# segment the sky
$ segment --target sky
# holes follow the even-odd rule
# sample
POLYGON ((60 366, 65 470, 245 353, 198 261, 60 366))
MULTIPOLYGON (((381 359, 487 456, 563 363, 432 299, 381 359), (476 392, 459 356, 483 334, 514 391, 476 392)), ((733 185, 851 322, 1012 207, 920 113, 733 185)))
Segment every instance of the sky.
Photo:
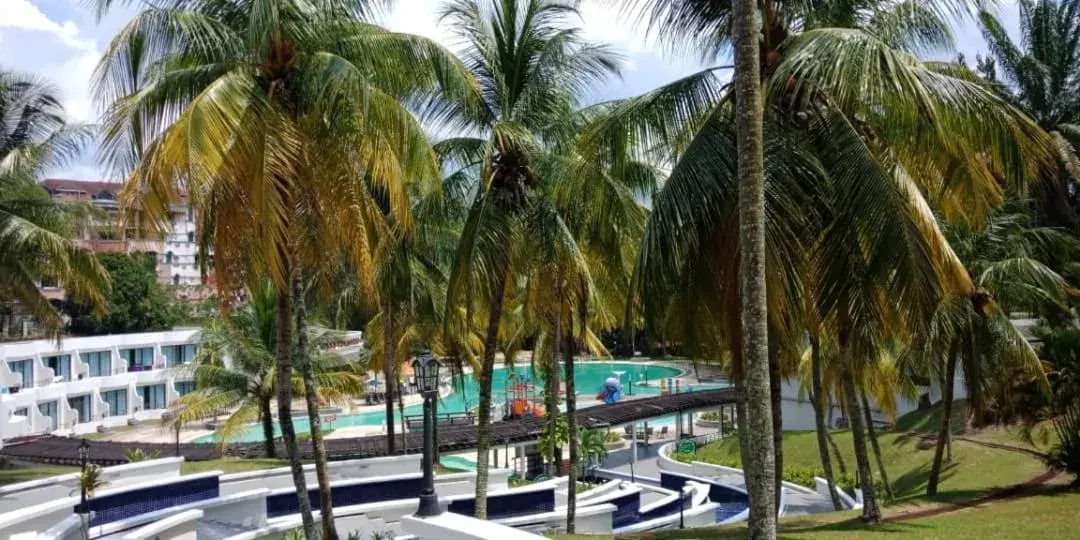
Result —
MULTIPOLYGON (((96 123, 101 112, 92 97, 89 82, 93 70, 112 37, 138 11, 129 5, 116 8, 100 21, 88 5, 93 0, 0 0, 0 68, 33 74, 51 83, 64 104, 72 122, 96 123)), ((624 55, 625 65, 622 76, 598 87, 588 101, 615 99, 637 95, 696 71, 702 67, 695 58, 676 57, 666 53, 644 30, 622 16, 618 8, 603 0, 583 0, 581 6, 581 24, 588 39, 608 43, 624 55)), ((415 33, 435 39, 449 46, 453 43, 438 25, 437 12, 442 0, 397 0, 392 10, 382 16, 382 24, 394 30, 415 33)), ((49 174, 53 177, 92 180, 105 180, 96 164, 95 154, 92 147, 78 161, 49 174)), ((976 26, 970 22, 961 22, 954 29, 958 49, 972 62, 977 53, 985 51, 985 44, 976 26)), ((1014 0, 999 0, 999 13, 1008 30, 1015 35, 1017 28, 1017 7, 1014 0)), ((938 59, 949 58, 956 53, 942 52, 938 59)))

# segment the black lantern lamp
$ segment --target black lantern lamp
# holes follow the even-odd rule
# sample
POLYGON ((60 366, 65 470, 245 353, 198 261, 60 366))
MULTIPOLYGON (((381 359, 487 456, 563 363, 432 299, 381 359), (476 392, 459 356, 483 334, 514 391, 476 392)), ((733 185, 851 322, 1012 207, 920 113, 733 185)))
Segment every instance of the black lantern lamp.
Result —
POLYGON ((424 440, 422 465, 423 479, 418 509, 416 513, 417 517, 430 517, 439 515, 441 511, 434 487, 434 458, 435 442, 434 431, 435 427, 434 402, 438 397, 440 361, 428 351, 417 356, 413 363, 413 367, 419 388, 423 396, 424 426, 423 436, 424 440))

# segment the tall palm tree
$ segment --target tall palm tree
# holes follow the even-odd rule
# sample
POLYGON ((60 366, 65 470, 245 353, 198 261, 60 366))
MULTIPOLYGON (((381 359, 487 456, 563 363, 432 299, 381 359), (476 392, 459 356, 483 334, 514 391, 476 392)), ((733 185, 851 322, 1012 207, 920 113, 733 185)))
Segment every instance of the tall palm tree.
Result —
POLYGON ((745 396, 748 419, 746 432, 748 436, 749 460, 744 468, 745 480, 750 500, 749 538, 776 538, 775 483, 781 472, 775 469, 776 441, 771 437, 773 424, 770 394, 770 363, 768 307, 766 294, 764 214, 765 210, 764 133, 763 101, 761 88, 758 7, 754 0, 735 0, 731 5, 732 45, 734 49, 734 73, 737 158, 739 234, 741 337, 741 354, 745 367, 745 396))
POLYGON ((981 426, 992 403, 1005 401, 1009 390, 1017 377, 1038 381, 1046 389, 1046 378, 1036 352, 1006 315, 1014 311, 1035 311, 1040 304, 1051 303, 1065 310, 1070 288, 1065 279, 1041 261, 1054 257, 1056 253, 1075 249, 1078 241, 1059 229, 1030 226, 1031 216, 1012 202, 993 214, 982 229, 959 224, 948 228, 950 242, 971 275, 975 287, 966 295, 956 295, 944 299, 924 332, 918 335, 905 358, 908 370, 931 376, 940 383, 942 394, 940 429, 927 487, 928 495, 936 495, 945 453, 951 438, 951 420, 957 372, 962 372, 962 382, 969 396, 969 411, 973 425, 981 426))
POLYGON ((986 10, 979 14, 980 24, 991 54, 982 61, 980 72, 997 85, 997 90, 1007 96, 1054 137, 1059 167, 1048 170, 1045 180, 1036 186, 1040 213, 1047 224, 1064 227, 1074 227, 1080 224, 1078 201, 1075 192, 1076 184, 1080 179, 1080 156, 1076 153, 1080 141, 1080 0, 1021 0, 1019 4, 1019 22, 1022 40, 1018 44, 1011 38, 996 15, 986 10))
MULTIPOLYGON (((272 404, 276 395, 275 360, 276 332, 275 325, 276 295, 272 284, 265 282, 260 286, 251 288, 247 304, 230 311, 228 316, 215 315, 208 320, 199 331, 200 347, 191 364, 177 367, 178 371, 194 378, 196 389, 170 404, 172 422, 187 423, 231 411, 227 419, 218 426, 216 434, 223 445, 235 439, 250 422, 257 421, 262 425, 264 445, 267 457, 276 457, 274 442, 276 437, 272 404)), ((322 352, 340 334, 318 327, 309 328, 309 353, 313 358, 313 378, 316 382, 318 399, 327 402, 340 402, 357 393, 361 386, 360 376, 340 367, 341 362, 337 355, 322 352)), ((298 369, 293 375, 291 383, 295 391, 303 391, 307 385, 298 369)))
POLYGON ((44 279, 53 279, 75 296, 82 297, 101 309, 104 305, 102 290, 110 285, 107 272, 92 254, 80 249, 71 238, 76 214, 73 209, 54 202, 37 182, 42 174, 75 158, 90 140, 91 132, 87 127, 66 123, 63 108, 48 85, 32 77, 0 69, 0 250, 5 254, 0 264, 0 301, 20 301, 41 322, 50 335, 58 336, 62 325, 59 313, 43 295, 36 283, 44 279))
MULTIPOLYGON (((438 180, 438 169, 425 133, 403 102, 438 103, 435 93, 465 99, 472 89, 461 63, 433 42, 411 35, 388 32, 370 22, 378 2, 273 0, 239 4, 217 0, 168 0, 164 2, 139 2, 144 9, 112 40, 95 74, 94 92, 107 109, 102 147, 105 165, 129 177, 121 201, 150 228, 159 231, 167 227, 169 206, 185 194, 198 212, 200 249, 214 251, 216 284, 228 295, 237 290, 253 273, 265 271, 277 287, 277 406, 307 538, 316 535, 290 413, 294 333, 291 325, 294 283, 328 254, 352 245, 359 272, 368 272, 368 236, 358 233, 381 218, 367 185, 379 186, 401 223, 410 223, 406 183, 438 180)), ((115 2, 98 0, 100 13, 115 2)), ((440 107, 432 105, 424 110, 437 115, 440 107)))
MULTIPOLYGON (((963 1, 926 3, 867 0, 863 2, 761 2, 759 74, 765 87, 765 270, 770 323, 777 329, 803 323, 805 279, 813 279, 818 324, 835 337, 844 381, 844 402, 850 416, 863 491, 868 494, 863 519, 875 522, 881 515, 873 493, 863 417, 856 390, 862 366, 878 348, 918 328, 947 290, 970 291, 971 285, 941 232, 931 204, 951 219, 981 218, 1003 199, 999 178, 1019 184, 1037 177, 1048 161, 1049 141, 1042 129, 956 66, 920 62, 910 53, 952 43, 946 18, 966 8, 963 1), (810 260, 808 274, 797 263, 810 260)), ((616 106, 611 118, 594 126, 593 145, 630 148, 674 162, 671 176, 655 200, 639 258, 636 290, 653 325, 681 319, 684 335, 717 355, 729 350, 739 374, 744 366, 739 289, 740 267, 729 254, 741 250, 737 190, 737 130, 743 122, 734 109, 741 103, 717 75, 713 67, 616 106)), ((684 0, 669 2, 646 0, 630 3, 657 31, 709 57, 732 46, 733 11, 724 3, 684 0)))
POLYGON ((447 176, 464 175, 474 179, 476 187, 451 272, 447 296, 445 332, 455 339, 467 333, 467 303, 487 311, 481 359, 476 374, 479 384, 477 517, 487 517, 486 490, 491 431, 490 416, 492 378, 506 291, 518 282, 513 266, 514 250, 522 236, 523 221, 536 216, 534 201, 539 180, 532 164, 557 141, 564 140, 572 124, 568 119, 590 85, 617 71, 617 59, 603 46, 589 44, 580 38, 580 30, 569 25, 569 18, 576 14, 575 3, 558 0, 453 0, 444 6, 441 15, 460 43, 460 55, 481 86, 482 106, 455 116, 456 121, 481 137, 451 139, 441 142, 445 155, 457 155, 458 167, 447 176))

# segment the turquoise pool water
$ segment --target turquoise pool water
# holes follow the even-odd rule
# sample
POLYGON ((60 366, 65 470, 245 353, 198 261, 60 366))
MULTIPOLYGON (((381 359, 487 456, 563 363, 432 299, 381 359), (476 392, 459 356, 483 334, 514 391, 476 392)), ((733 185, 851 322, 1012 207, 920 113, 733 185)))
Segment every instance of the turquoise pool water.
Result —
MULTIPOLYGON (((672 367, 632 363, 608 362, 588 362, 575 365, 576 388, 580 406, 599 404, 594 398, 601 390, 603 382, 617 371, 624 372, 621 376, 624 394, 628 393, 629 380, 654 382, 659 379, 679 376, 680 370, 672 367)), ((477 406, 478 396, 478 384, 471 374, 464 378, 464 388, 456 390, 440 399, 438 412, 464 412, 477 406)), ((347 415, 338 415, 336 421, 323 427, 335 429, 354 426, 382 426, 386 420, 385 410, 381 410, 347 415)), ((510 369, 498 368, 494 372, 493 387, 493 402, 502 403, 510 369)), ((513 372, 520 378, 528 378, 536 387, 535 399, 542 402, 543 381, 534 375, 528 366, 514 368, 513 372)), ((262 440, 262 428, 257 424, 251 424, 233 442, 256 442, 262 440)), ((295 417, 293 421, 298 434, 310 432, 310 421, 305 417, 295 417)), ((633 395, 658 395, 659 388, 634 385, 633 395)), ((422 414, 422 404, 405 406, 404 411, 405 416, 422 414)), ((192 442, 216 442, 216 435, 212 434, 200 437, 192 442)), ((400 424, 400 414, 395 410, 395 422, 400 424)), ((280 435, 279 429, 275 427, 275 434, 280 435)))

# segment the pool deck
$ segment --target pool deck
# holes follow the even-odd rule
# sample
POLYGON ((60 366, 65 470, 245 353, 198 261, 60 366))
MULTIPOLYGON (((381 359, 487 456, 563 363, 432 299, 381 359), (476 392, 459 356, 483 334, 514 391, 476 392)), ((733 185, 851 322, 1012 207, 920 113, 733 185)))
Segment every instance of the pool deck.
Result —
MULTIPOLYGON (((175 440, 175 434, 170 430, 164 430, 158 425, 132 427, 109 433, 100 440, 124 442, 170 443, 175 440)), ((670 379, 678 380, 681 387, 694 386, 701 384, 693 375, 690 362, 643 359, 609 359, 576 360, 580 364, 629 364, 652 365, 679 369, 680 374, 670 379)), ((335 428, 326 438, 335 439, 384 434, 386 430, 384 423, 377 425, 364 425, 335 428)), ((181 443, 194 442, 201 438, 211 435, 215 432, 198 425, 192 424, 181 430, 180 437, 181 443)), ((354 400, 344 415, 357 415, 385 411, 385 404, 359 405, 360 400, 354 400)), ((589 389, 583 393, 578 393, 578 408, 586 408, 602 403, 594 399, 594 389, 589 389)), ((404 405, 408 407, 423 402, 419 394, 406 394, 404 398, 404 405)), ((698 367, 702 375, 715 375, 719 370, 713 366, 703 366, 698 367)), ((650 397, 649 395, 629 394, 624 389, 623 402, 650 397)), ((660 389, 660 379, 650 379, 647 387, 660 389)), ((519 366, 528 361, 527 353, 523 358, 519 357, 515 364, 519 366)), ((302 400, 296 400, 293 408, 303 409, 305 405, 302 400)), ((503 362, 498 362, 495 369, 505 369, 509 367, 503 362)), ((450 392, 444 389, 442 394, 445 398, 450 392)), ((465 373, 472 373, 471 368, 466 368, 465 373)), ((396 426, 395 432, 400 431, 400 426, 396 426)), ((633 388, 642 388, 640 383, 633 388)))

